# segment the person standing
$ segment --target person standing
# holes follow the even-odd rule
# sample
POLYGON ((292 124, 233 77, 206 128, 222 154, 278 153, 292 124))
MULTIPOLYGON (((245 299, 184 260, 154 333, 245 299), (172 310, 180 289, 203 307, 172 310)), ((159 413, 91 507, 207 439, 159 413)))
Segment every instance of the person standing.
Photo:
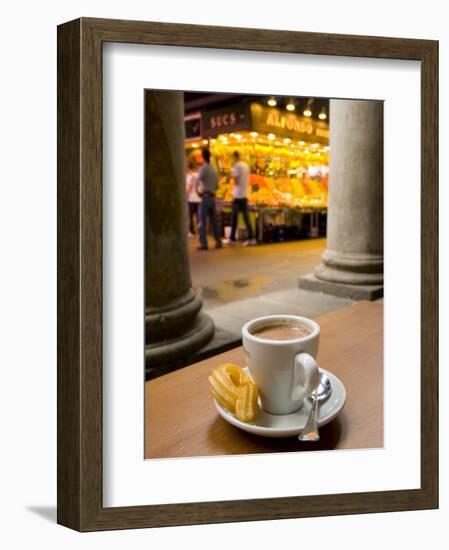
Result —
POLYGON ((218 175, 214 168, 210 164, 210 150, 205 147, 202 151, 202 156, 204 163, 200 168, 198 174, 197 191, 201 198, 200 211, 200 216, 199 239, 200 243, 198 250, 208 250, 207 233, 207 220, 210 219, 213 233, 216 243, 216 248, 222 248, 221 236, 217 219, 215 193, 218 187, 218 175))
POLYGON ((197 226, 199 226, 199 206, 201 199, 197 192, 197 185, 198 177, 197 166, 194 160, 190 158, 188 165, 188 169, 186 177, 186 190, 189 214, 189 237, 192 238, 195 236, 195 217, 197 226))
POLYGON ((230 239, 227 244, 234 245, 236 241, 236 233, 239 211, 243 214, 244 221, 247 231, 248 240, 243 243, 244 246, 252 246, 257 244, 250 221, 248 211, 247 197, 249 180, 249 167, 244 161, 240 159, 240 155, 238 151, 233 151, 233 168, 231 172, 231 176, 234 180, 233 196, 230 239))

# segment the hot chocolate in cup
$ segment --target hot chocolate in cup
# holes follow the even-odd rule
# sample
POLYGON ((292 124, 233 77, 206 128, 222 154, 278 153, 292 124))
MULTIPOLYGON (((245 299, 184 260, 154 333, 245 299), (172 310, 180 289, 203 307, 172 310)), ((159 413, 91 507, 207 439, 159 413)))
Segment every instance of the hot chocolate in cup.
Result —
POLYGON ((316 360, 318 348, 320 329, 316 322, 308 318, 291 315, 272 315, 251 320, 242 327, 242 340, 247 360, 247 365, 259 389, 263 409, 272 414, 289 414, 299 409, 303 404, 304 398, 317 388, 319 381, 319 372, 316 360))

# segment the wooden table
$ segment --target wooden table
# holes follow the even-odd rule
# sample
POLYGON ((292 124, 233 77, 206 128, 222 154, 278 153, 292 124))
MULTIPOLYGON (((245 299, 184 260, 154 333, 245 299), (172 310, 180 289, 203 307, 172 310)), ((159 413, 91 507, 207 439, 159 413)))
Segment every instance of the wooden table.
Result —
POLYGON ((249 434, 230 425, 218 415, 209 392, 207 379, 211 369, 224 362, 231 362, 244 366, 243 349, 239 347, 151 381, 146 382, 145 393, 145 458, 158 458, 222 455, 273 452, 343 449, 374 448, 383 446, 383 304, 361 302, 322 316, 317 319, 321 327, 320 345, 318 362, 321 367, 334 373, 341 379, 347 389, 347 400, 343 410, 336 419, 320 430, 321 439, 319 443, 301 443, 296 438, 280 439, 265 438, 249 434))

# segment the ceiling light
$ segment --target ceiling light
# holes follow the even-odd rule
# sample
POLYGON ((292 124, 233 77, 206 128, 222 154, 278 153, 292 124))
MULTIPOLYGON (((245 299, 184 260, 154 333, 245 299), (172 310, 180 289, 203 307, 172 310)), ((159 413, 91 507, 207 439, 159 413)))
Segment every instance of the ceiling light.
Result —
POLYGON ((309 98, 307 101, 306 106, 303 112, 303 115, 306 117, 310 117, 312 116, 312 112, 311 107, 314 100, 312 99, 314 98, 309 98))
POLYGON ((267 102, 270 107, 275 107, 277 104, 277 102, 275 98, 274 97, 270 97, 267 102))

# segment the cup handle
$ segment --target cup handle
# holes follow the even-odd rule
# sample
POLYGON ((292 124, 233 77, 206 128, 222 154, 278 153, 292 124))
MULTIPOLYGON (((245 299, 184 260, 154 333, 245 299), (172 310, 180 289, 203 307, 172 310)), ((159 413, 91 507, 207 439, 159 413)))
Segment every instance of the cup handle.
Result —
POLYGON ((319 371, 318 366, 314 358, 307 353, 303 352, 296 355, 294 361, 293 381, 291 393, 291 399, 294 401, 299 401, 314 391, 319 384, 319 371))

